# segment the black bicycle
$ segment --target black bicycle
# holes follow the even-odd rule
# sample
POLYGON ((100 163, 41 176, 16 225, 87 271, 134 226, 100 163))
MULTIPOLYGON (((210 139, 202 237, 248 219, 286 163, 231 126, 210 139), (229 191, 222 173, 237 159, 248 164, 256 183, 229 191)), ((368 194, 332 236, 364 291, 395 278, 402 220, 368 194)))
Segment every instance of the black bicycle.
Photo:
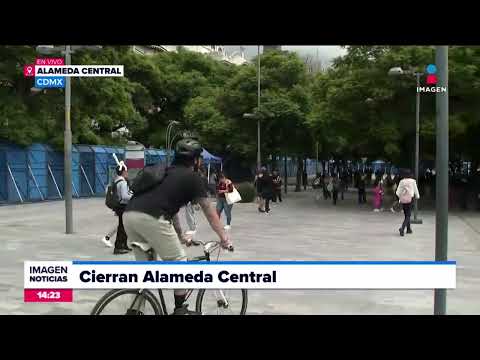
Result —
MULTIPOLYGON (((147 289, 117 289, 108 292, 99 300, 92 310, 91 315, 168 315, 165 300, 162 290, 158 289, 158 300, 153 292, 147 289)), ((211 289, 200 289, 197 294, 195 310, 203 315, 245 315, 248 301, 247 290, 243 289, 215 290, 211 289)), ((217 258, 217 262, 221 251, 220 242, 216 241, 204 242, 196 240, 192 240, 192 245, 203 245, 204 255, 189 259, 189 261, 210 261, 212 252, 218 251, 217 258)), ((192 294, 195 289, 188 289, 186 297, 186 301, 192 294)), ((153 251, 149 251, 149 261, 155 260, 153 251)), ((233 247, 228 250, 233 252, 233 247)))

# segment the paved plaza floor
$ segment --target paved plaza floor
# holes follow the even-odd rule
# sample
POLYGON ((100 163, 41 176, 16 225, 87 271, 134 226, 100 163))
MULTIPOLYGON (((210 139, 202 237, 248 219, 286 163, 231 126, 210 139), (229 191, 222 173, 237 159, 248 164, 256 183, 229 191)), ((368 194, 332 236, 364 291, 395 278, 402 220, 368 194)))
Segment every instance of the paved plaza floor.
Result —
MULTIPOLYGON (((273 206, 270 214, 259 214, 254 203, 234 205, 231 235, 236 248, 235 252, 224 256, 223 260, 434 260, 435 218, 433 211, 420 212, 424 224, 413 226, 414 234, 401 238, 397 232, 403 215, 388 212, 374 213, 370 204, 360 206, 355 203, 355 194, 351 193, 335 207, 328 201, 315 202, 313 190, 299 193, 289 192, 284 198, 284 202, 273 206)), ((134 260, 131 254, 116 256, 100 242, 100 238, 118 221, 104 205, 104 199, 74 199, 74 235, 64 235, 64 202, 58 201, 0 207, 0 314, 88 314, 105 290, 74 290, 74 303, 23 303, 23 262, 27 260, 134 260)), ((249 290, 248 314, 433 314, 433 291, 373 290, 279 290, 273 291, 249 290)), ((451 213, 449 219, 449 260, 457 260, 457 289, 448 291, 447 308, 449 314, 480 314, 480 213, 451 213)), ((203 215, 199 214, 199 237, 208 240, 214 237, 203 215)), ((186 251, 192 256, 200 252, 200 248, 190 248, 186 251)), ((169 291, 166 297, 171 310, 173 298, 169 291)))

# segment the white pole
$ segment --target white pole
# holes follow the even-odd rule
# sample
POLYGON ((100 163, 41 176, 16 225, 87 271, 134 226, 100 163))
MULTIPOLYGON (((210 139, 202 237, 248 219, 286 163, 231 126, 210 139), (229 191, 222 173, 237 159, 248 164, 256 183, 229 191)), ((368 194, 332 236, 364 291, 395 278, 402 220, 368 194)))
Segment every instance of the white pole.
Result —
POLYGON ((208 163, 208 167, 207 174, 208 182, 210 185, 210 163, 208 163))
POLYGON ((18 187, 16 183, 15 179, 10 168, 9 164, 7 164, 7 168, 9 173, 14 186, 16 190, 18 196, 21 202, 23 203, 24 201, 22 197, 18 187))

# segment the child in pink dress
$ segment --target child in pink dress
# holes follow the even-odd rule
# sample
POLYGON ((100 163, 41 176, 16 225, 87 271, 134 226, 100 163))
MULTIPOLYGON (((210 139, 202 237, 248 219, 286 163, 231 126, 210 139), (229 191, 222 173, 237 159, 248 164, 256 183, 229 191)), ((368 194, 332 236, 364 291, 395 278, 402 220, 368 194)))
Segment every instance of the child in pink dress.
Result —
POLYGON ((383 192, 383 190, 381 184, 380 179, 377 179, 375 182, 373 192, 374 192, 373 203, 374 210, 375 212, 379 212, 382 204, 383 192))

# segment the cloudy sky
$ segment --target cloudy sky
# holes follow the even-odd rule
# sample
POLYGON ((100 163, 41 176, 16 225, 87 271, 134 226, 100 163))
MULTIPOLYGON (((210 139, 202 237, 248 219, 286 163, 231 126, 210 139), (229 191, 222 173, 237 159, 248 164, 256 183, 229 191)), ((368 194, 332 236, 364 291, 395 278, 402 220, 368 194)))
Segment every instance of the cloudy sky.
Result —
MULTIPOLYGON (((285 50, 298 52, 301 56, 305 56, 309 55, 316 59, 318 54, 318 59, 324 64, 328 64, 335 57, 343 55, 346 51, 339 46, 292 46, 282 45, 282 49, 285 50)), ((257 54, 257 46, 245 46, 246 58, 251 58, 257 54)), ((230 52, 239 50, 240 46, 226 46, 227 50, 230 52)))

